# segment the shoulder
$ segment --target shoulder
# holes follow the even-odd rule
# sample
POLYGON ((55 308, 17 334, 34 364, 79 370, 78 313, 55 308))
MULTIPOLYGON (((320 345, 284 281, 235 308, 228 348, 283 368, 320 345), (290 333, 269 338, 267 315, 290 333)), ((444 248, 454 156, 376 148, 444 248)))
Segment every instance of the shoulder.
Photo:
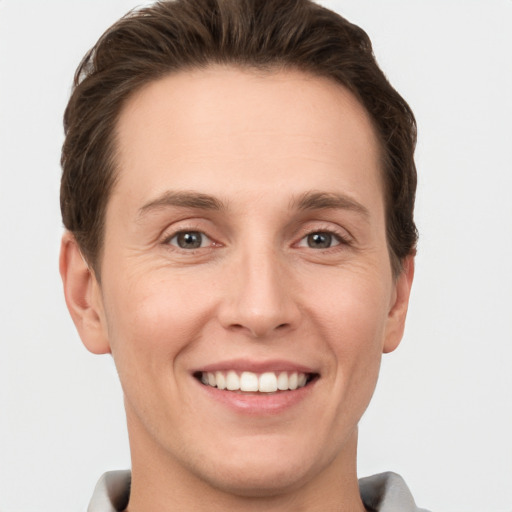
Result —
POLYGON ((360 479, 359 484, 361 496, 365 506, 369 511, 376 512, 428 512, 427 510, 418 508, 410 491, 402 477, 395 473, 389 471, 360 479))
POLYGON ((97 483, 92 497, 88 507, 87 512, 120 512, 124 510, 128 504, 131 480, 131 472, 128 470, 120 470, 118 471, 112 471, 104 473, 97 483))

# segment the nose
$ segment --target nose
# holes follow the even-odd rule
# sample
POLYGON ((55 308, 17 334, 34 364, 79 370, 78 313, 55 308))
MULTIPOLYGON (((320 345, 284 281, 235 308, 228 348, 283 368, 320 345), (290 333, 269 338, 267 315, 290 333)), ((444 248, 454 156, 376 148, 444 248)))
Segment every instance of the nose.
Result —
POLYGON ((296 298, 292 269, 270 248, 256 252, 247 251, 239 256, 236 264, 231 266, 228 278, 229 283, 227 287, 228 291, 222 302, 219 313, 220 322, 226 329, 237 331, 255 339, 263 339, 272 337, 295 329, 300 319, 300 311, 296 298))

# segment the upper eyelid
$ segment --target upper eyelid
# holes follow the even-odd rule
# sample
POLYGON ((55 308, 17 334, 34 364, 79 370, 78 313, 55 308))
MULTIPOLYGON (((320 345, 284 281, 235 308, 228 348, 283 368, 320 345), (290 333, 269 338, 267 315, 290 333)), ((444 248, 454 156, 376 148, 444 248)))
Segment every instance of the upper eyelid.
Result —
POLYGON ((180 233, 187 232, 197 232, 201 233, 211 239, 213 237, 207 233, 211 230, 205 228, 204 224, 201 220, 197 220, 193 218, 187 218, 178 220, 165 227, 161 232, 159 236, 159 240, 168 240, 180 233))
MULTIPOLYGON (((297 243, 305 237, 311 234, 318 233, 328 233, 338 238, 343 242, 348 243, 355 240, 353 235, 347 228, 340 226, 336 223, 331 221, 318 219, 301 223, 299 227, 294 230, 295 232, 293 244, 297 243)), ((212 236, 211 232, 213 229, 205 228, 202 219, 197 220, 193 219, 184 219, 176 222, 177 226, 172 225, 163 230, 159 238, 161 242, 166 243, 176 236, 180 233, 189 232, 196 232, 200 233, 206 237, 212 242, 221 245, 225 243, 219 243, 216 236, 212 236)))
POLYGON ((204 231, 197 229, 181 229, 173 231, 169 236, 164 236, 159 243, 160 246, 171 253, 176 257, 199 257, 200 255, 204 256, 214 250, 222 247, 222 244, 218 243, 215 239, 208 235, 204 231), (170 242, 181 233, 187 233, 194 232, 199 233, 207 240, 201 240, 201 247, 180 247, 178 243, 172 243, 170 242))
POLYGON ((192 233, 197 233, 201 235, 210 240, 211 240, 211 237, 203 231, 195 229, 181 229, 174 232, 174 233, 167 237, 167 239, 172 239, 176 237, 181 234, 192 233))
POLYGON ((199 233, 204 237, 212 244, 216 243, 214 239, 202 230, 198 229, 190 229, 184 228, 186 229, 178 229, 167 235, 164 233, 162 242, 165 244, 169 244, 174 238, 183 233, 199 233))
MULTIPOLYGON (((340 245, 347 246, 352 244, 352 240, 345 236, 331 230, 314 230, 307 233, 299 239, 293 244, 298 246, 302 242, 309 236, 313 234, 320 233, 328 234, 332 236, 337 242, 336 244, 328 248, 324 248, 324 250, 334 249, 340 245)), ((314 248, 315 252, 316 251, 321 249, 314 248)))
POLYGON ((328 233, 336 236, 345 241, 350 241, 354 240, 352 233, 347 229, 340 226, 327 221, 321 221, 315 226, 305 226, 300 228, 297 232, 296 236, 300 237, 299 240, 311 234, 318 233, 328 233))
POLYGON ((318 228, 310 229, 305 231, 303 236, 306 236, 310 234, 319 233, 327 233, 335 235, 340 237, 344 237, 346 232, 347 237, 351 235, 345 230, 333 228, 329 227, 330 228, 318 228))

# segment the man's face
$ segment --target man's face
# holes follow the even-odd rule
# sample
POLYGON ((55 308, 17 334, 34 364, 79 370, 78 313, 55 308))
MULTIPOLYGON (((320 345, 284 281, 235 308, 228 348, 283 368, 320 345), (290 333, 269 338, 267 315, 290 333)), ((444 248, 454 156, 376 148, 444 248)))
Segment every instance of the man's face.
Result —
POLYGON ((112 350, 124 391, 134 464, 163 469, 169 467, 222 489, 238 493, 273 492, 278 488, 294 488, 323 475, 331 466, 353 463, 357 424, 374 390, 382 352, 392 350, 400 340, 410 284, 409 273, 393 280, 386 240, 383 189, 376 138, 366 112, 348 91, 327 80, 291 71, 268 74, 215 66, 206 70, 182 72, 151 83, 128 101, 118 122, 118 161, 120 172, 107 208, 105 241, 101 267, 102 283, 94 287, 105 351, 112 350))

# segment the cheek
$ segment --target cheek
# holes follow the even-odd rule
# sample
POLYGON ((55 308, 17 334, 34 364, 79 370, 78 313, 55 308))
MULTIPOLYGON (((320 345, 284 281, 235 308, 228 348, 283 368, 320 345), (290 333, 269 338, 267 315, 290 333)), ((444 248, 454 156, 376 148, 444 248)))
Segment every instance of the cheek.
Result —
POLYGON ((194 347, 210 308, 207 294, 197 294, 197 286, 187 286, 178 279, 154 278, 146 278, 124 280, 109 288, 109 296, 105 297, 109 338, 116 367, 124 392, 127 415, 132 415, 132 424, 143 424, 158 437, 159 425, 166 425, 170 422, 169 415, 173 412, 161 404, 179 402, 182 365, 177 364, 188 350, 194 347))
POLYGON ((185 349, 190 342, 197 338, 211 307, 212 298, 207 294, 198 292, 198 283, 191 283, 187 280, 178 278, 168 279, 163 274, 153 278, 145 278, 125 280, 114 287, 110 297, 106 297, 109 336, 114 357, 118 361, 118 354, 122 359, 119 363, 126 363, 129 358, 131 363, 139 366, 145 362, 150 365, 170 365, 179 353, 185 349))
POLYGON ((390 284, 384 277, 382 273, 376 274, 375 279, 370 272, 360 273, 340 270, 329 279, 324 279, 322 289, 310 294, 309 303, 316 311, 315 316, 318 328, 324 330, 332 345, 333 350, 354 357, 360 352, 362 356, 372 351, 372 346, 379 350, 384 338, 385 328, 389 310, 390 284))
POLYGON ((381 306, 370 299, 352 296, 349 298, 340 300, 337 308, 330 309, 322 320, 325 337, 328 341, 333 363, 336 367, 333 372, 336 380, 336 386, 346 394, 348 399, 352 396, 358 396, 364 388, 373 390, 377 377, 383 348, 386 316, 381 306), (348 390, 355 388, 353 392, 348 390))
POLYGON ((357 414, 362 414, 373 393, 377 380, 384 343, 388 313, 390 288, 384 279, 364 279, 359 276, 339 280, 325 289, 323 301, 319 296, 313 297, 311 302, 316 304, 316 327, 323 331, 323 338, 327 341, 332 363, 330 374, 333 386, 340 396, 337 402, 352 410, 357 409, 357 414))

